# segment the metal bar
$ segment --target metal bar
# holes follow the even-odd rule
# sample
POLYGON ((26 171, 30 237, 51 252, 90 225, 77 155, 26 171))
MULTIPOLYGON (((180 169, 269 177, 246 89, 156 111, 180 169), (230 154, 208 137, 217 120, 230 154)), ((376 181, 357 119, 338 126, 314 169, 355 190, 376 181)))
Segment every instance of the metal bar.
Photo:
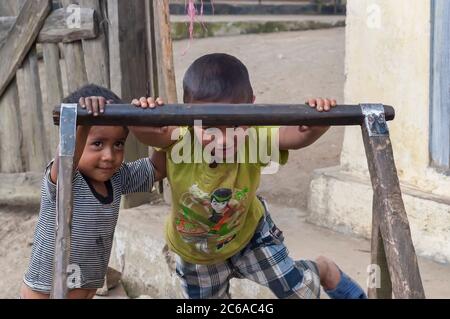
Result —
POLYGON ((60 144, 58 158, 58 168, 57 191, 56 202, 57 200, 56 213, 56 236, 54 262, 53 283, 51 296, 55 299, 66 299, 68 295, 68 288, 67 273, 69 264, 71 227, 73 204, 72 186, 73 170, 73 159, 75 151, 76 139, 77 104, 62 104, 60 112, 61 116, 60 135, 60 144))
MULTIPOLYGON (((342 105, 334 108, 328 112, 318 112, 314 109, 306 105, 278 105, 244 104, 169 104, 152 110, 139 108, 132 105, 108 105, 103 115, 96 117, 89 115, 85 109, 78 108, 78 125, 121 125, 146 126, 193 125, 195 120, 201 120, 203 125, 332 125, 361 125, 365 119, 360 106, 356 105, 342 105)), ((394 120, 395 110, 390 106, 384 106, 385 120, 394 120)), ((59 107, 54 110, 54 124, 59 125, 59 107)))
MULTIPOLYGON (((424 292, 414 247, 412 241, 409 224, 402 197, 393 155, 392 147, 384 116, 379 111, 379 105, 367 105, 363 107, 367 118, 362 126, 362 133, 374 195, 373 211, 375 222, 375 232, 381 233, 372 239, 372 247, 378 250, 372 252, 372 260, 383 263, 378 266, 382 267, 385 258, 389 272, 390 280, 381 278, 380 295, 388 297, 390 288, 388 284, 392 284, 392 291, 395 298, 425 298, 424 292), (381 234, 382 243, 378 241, 381 234), (384 252, 380 252, 383 247, 384 252)), ((386 272, 381 270, 381 276, 386 272)))

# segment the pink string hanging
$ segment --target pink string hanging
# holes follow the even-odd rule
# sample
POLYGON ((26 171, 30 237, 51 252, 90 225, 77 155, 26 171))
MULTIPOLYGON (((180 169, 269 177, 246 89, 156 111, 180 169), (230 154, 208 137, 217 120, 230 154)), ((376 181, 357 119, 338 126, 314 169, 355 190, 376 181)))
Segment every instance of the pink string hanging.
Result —
MULTIPOLYGON (((189 21, 189 29, 188 27, 189 35, 189 39, 188 46, 183 53, 183 55, 185 54, 190 47, 192 41, 194 37, 194 25, 196 21, 197 23, 197 8, 195 4, 196 0, 189 0, 186 4, 186 0, 185 1, 186 10, 189 21)), ((203 0, 200 0, 200 16, 203 16, 204 10, 204 4, 203 0)), ((214 13, 214 10, 213 1, 211 0, 211 4, 213 13, 214 13)), ((202 27, 206 28, 205 24, 201 21, 202 27)))

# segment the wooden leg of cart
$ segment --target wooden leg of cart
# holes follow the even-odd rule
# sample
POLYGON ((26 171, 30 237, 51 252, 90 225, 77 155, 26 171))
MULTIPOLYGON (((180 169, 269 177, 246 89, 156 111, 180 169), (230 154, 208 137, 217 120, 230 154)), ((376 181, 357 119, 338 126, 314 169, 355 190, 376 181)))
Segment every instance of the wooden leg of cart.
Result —
MULTIPOLYGON (((58 299, 67 299, 68 293, 68 273, 70 250, 70 243, 73 202, 72 189, 73 167, 73 159, 75 150, 76 138, 77 104, 64 104, 61 106, 60 119, 60 143, 58 161, 58 172, 56 204, 56 235, 52 292, 51 293, 51 298, 58 299)), ((75 284, 79 282, 79 278, 70 278, 75 284)), ((75 268, 74 276, 79 275, 79 271, 75 268)))
POLYGON ((425 298, 424 292, 414 247, 412 241, 408 219, 403 202, 390 139, 383 106, 376 104, 361 105, 364 116, 364 122, 362 126, 362 132, 371 179, 374 192, 372 242, 372 263, 377 265, 380 270, 380 287, 372 287, 369 291, 369 296, 373 298, 392 298, 392 293, 395 298, 425 298))

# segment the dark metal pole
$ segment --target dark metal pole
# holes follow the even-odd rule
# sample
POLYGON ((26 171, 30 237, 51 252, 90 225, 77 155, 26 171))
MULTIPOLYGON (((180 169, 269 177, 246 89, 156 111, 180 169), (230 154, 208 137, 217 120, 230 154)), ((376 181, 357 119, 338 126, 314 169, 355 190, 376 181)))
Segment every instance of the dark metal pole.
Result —
MULTIPOLYGON (((183 104, 169 104, 153 109, 144 109, 129 105, 107 105, 104 114, 97 117, 90 116, 83 108, 78 108, 78 125, 120 125, 147 126, 194 125, 194 120, 201 120, 203 125, 227 125, 231 126, 238 125, 361 125, 364 119, 360 106, 356 105, 340 105, 328 112, 318 112, 314 109, 306 105, 273 105, 251 104, 203 104, 199 105, 183 104)), ((391 106, 383 106, 387 121, 394 119, 395 113, 391 106)), ((54 112, 54 124, 59 125, 60 109, 56 108, 54 112)))

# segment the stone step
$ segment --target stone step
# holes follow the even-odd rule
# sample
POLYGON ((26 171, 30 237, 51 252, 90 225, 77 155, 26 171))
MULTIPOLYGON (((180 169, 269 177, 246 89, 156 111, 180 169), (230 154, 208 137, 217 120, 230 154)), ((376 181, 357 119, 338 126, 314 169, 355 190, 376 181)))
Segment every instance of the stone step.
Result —
MULTIPOLYGON (((345 26, 345 16, 341 16, 331 15, 327 16, 323 15, 290 15, 264 16, 260 15, 246 16, 237 16, 216 15, 212 16, 201 16, 197 17, 194 27, 194 37, 198 38, 224 36, 232 36, 246 34, 252 34, 291 31, 299 31, 340 27, 345 26)), ((172 39, 177 40, 184 39, 189 37, 188 29, 189 19, 186 15, 171 15, 172 33, 172 39)))
MULTIPOLYGON (((284 2, 266 1, 262 1, 259 5, 258 1, 213 1, 213 7, 208 2, 210 1, 204 1, 204 7, 203 5, 204 14, 235 15, 243 15, 274 14, 282 15, 285 14, 289 15, 294 14, 317 14, 319 10, 322 13, 326 14, 341 13, 345 12, 345 5, 341 5, 337 6, 335 11, 334 1, 322 1, 325 3, 320 7, 311 1, 284 2)), ((184 14, 186 11, 186 7, 184 1, 169 4, 171 14, 184 14)), ((200 12, 200 6, 198 3, 197 7, 200 12)))
MULTIPOLYGON (((111 258, 111 266, 122 272, 122 279, 125 288, 131 298, 181 298, 180 285, 174 270, 174 256, 165 249, 164 229, 165 221, 170 209, 168 205, 160 205, 154 204, 121 211, 115 236, 113 252, 111 258)), ((290 254, 295 259, 313 259, 321 255, 331 258, 346 272, 356 280, 365 290, 368 276, 367 270, 370 263, 370 242, 362 238, 341 234, 310 224, 305 221, 306 214, 299 210, 269 204, 273 219, 279 228, 283 231, 290 254)), ((450 267, 436 263, 424 258, 418 258, 423 283, 427 298, 443 298, 450 295, 450 267)), ((253 299, 274 298, 273 294, 266 288, 247 280, 232 279, 231 284, 231 293, 233 298, 249 298, 253 299)), ((322 293, 322 298, 326 298, 326 294, 322 293)))

